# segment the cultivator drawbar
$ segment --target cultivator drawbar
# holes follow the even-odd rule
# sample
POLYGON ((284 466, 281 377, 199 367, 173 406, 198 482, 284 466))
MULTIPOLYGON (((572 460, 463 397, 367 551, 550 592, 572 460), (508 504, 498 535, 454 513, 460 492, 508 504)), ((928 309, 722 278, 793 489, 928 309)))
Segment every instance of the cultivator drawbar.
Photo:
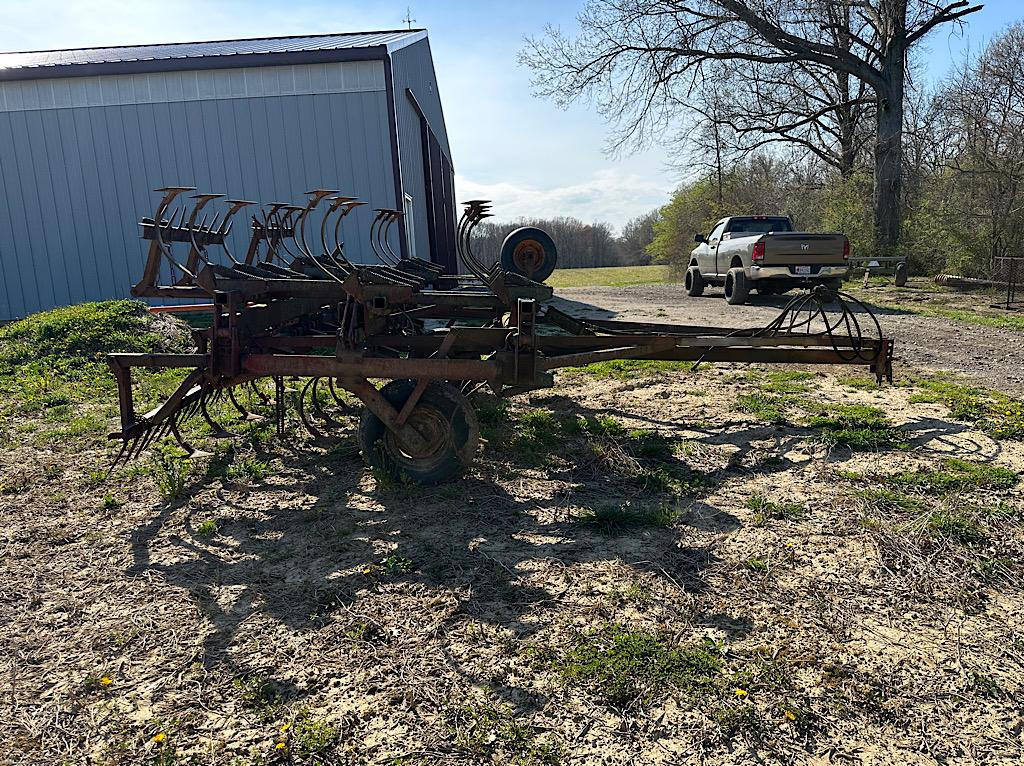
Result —
POLYGON ((344 255, 343 220, 363 202, 324 188, 310 191, 304 204, 269 203, 251 215, 249 246, 240 258, 229 249, 230 231, 240 212, 256 203, 209 194, 193 194, 185 206, 174 205, 192 188, 167 187, 153 217, 140 222, 149 250, 143 277, 133 289, 134 296, 212 301, 212 327, 194 332, 197 350, 188 354, 111 354, 108 359, 119 386, 121 431, 111 435, 124 443, 115 462, 133 458, 156 440, 170 435, 192 454, 181 427, 189 418, 202 417, 215 437, 229 435, 210 413, 212 403, 223 400, 246 418, 256 418, 235 395, 244 386, 265 405, 272 406, 279 432, 285 432, 285 379, 299 379, 296 409, 300 422, 317 437, 326 437, 352 409, 342 390, 361 400, 360 445, 367 462, 418 482, 438 482, 460 473, 471 461, 478 442, 477 422, 468 395, 485 385, 501 396, 552 385, 554 369, 616 359, 866 365, 880 378, 891 376, 892 346, 867 308, 853 299, 818 288, 794 299, 768 327, 749 330, 578 319, 546 303, 552 296, 551 288, 529 278, 550 273, 555 255, 549 236, 530 227, 511 233, 494 265, 487 268, 471 247, 473 227, 490 215, 489 202, 467 202, 457 230, 457 255, 470 274, 452 276, 430 261, 398 255, 389 243, 389 232, 403 213, 386 208, 376 209, 368 237, 378 264, 355 264, 344 255), (190 369, 179 388, 158 407, 140 417, 133 408, 132 367, 190 369), (263 378, 274 380, 273 398, 258 384, 263 378))

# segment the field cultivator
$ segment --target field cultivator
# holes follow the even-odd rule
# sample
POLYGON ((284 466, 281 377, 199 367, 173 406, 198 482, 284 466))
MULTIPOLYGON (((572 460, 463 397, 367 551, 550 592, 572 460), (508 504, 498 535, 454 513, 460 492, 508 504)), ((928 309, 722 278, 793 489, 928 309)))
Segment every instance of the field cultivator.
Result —
POLYGON ((215 435, 229 435, 210 414, 210 403, 224 399, 244 417, 255 418, 235 396, 239 387, 248 387, 273 410, 279 434, 285 427, 285 379, 298 379, 297 415, 304 426, 319 438, 341 424, 336 413, 348 409, 342 390, 361 400, 360 447, 368 463, 412 480, 429 484, 456 476, 472 462, 480 436, 470 396, 485 385, 500 397, 553 385, 553 370, 619 359, 682 361, 864 365, 880 379, 891 376, 892 346, 867 308, 854 299, 819 288, 795 297, 769 326, 750 330, 582 319, 547 304, 553 289, 529 277, 549 274, 556 256, 550 238, 540 230, 522 229, 510 235, 496 264, 486 268, 472 250, 472 229, 490 213, 487 201, 467 202, 457 230, 458 257, 470 274, 447 275, 433 262, 399 256, 389 244, 388 231, 403 215, 396 210, 377 209, 369 234, 376 265, 353 263, 345 255, 342 220, 363 201, 323 189, 311 191, 305 204, 273 203, 255 208, 247 251, 240 258, 229 249, 230 229, 239 212, 257 203, 194 193, 189 205, 174 207, 188 187, 158 189, 163 196, 153 217, 140 222, 150 249, 142 278, 132 291, 136 297, 212 301, 212 325, 195 333, 196 352, 179 354, 111 354, 108 359, 119 388, 121 430, 110 436, 124 442, 115 462, 133 458, 167 434, 192 453, 180 430, 186 419, 202 416, 215 435), (166 401, 143 416, 133 406, 132 368, 188 368, 184 381, 166 401), (274 380, 273 399, 256 384, 265 377, 274 380), (210 214, 215 204, 227 206, 222 212, 210 214))

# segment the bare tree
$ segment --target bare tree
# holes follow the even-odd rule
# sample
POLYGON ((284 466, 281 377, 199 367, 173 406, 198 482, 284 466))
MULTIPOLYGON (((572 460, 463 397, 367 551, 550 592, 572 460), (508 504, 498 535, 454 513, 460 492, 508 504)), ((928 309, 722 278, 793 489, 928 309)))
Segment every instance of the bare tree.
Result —
POLYGON ((976 60, 968 60, 946 84, 938 98, 939 111, 944 118, 949 150, 947 165, 954 175, 960 210, 965 217, 964 227, 975 234, 976 239, 987 243, 990 272, 996 270, 998 257, 1010 254, 1023 255, 1024 219, 1024 24, 1018 23, 996 38, 976 60))
POLYGON ((869 89, 875 105, 874 208, 876 246, 892 250, 899 242, 904 105, 908 52, 936 27, 959 20, 983 7, 962 0, 588 0, 579 17, 580 35, 572 38, 550 27, 542 38, 529 40, 521 59, 535 70, 537 92, 563 104, 585 97, 617 126, 616 146, 640 142, 669 127, 681 103, 693 104, 703 84, 723 77, 740 61, 783 72, 799 63, 846 75, 869 89))

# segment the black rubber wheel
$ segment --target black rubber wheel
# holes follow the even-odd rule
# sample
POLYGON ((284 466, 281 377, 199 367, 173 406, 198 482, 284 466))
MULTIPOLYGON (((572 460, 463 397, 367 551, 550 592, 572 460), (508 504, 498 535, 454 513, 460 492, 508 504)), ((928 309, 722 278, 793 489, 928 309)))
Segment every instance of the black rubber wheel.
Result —
MULTIPOLYGON (((365 461, 371 466, 382 470, 400 480, 426 484, 440 483, 460 475, 473 461, 479 442, 479 425, 471 404, 457 387, 436 380, 428 385, 406 422, 425 438, 426 447, 418 451, 411 450, 398 435, 388 430, 382 421, 368 409, 364 407, 359 430, 360 443, 365 461)), ((413 380, 397 380, 386 384, 379 393, 400 412, 416 385, 413 380)))
POLYGON ((684 279, 684 284, 686 295, 693 297, 698 297, 703 294, 705 287, 705 283, 701 274, 697 266, 690 266, 687 270, 684 279))
POLYGON ((843 284, 842 279, 835 278, 833 279, 829 279, 824 282, 825 287, 826 287, 833 292, 839 292, 842 288, 843 284))
POLYGON ((749 291, 749 285, 744 271, 742 267, 733 267, 727 272, 724 287, 727 303, 731 305, 741 305, 745 303, 748 297, 749 291))
POLYGON ((908 271, 906 262, 901 262, 897 264, 895 271, 895 286, 902 287, 906 285, 908 276, 908 271))
POLYGON ((522 227, 513 231, 505 238, 500 251, 500 261, 503 268, 537 282, 543 282, 551 275, 557 265, 557 249, 553 240, 548 233, 538 227, 522 227))

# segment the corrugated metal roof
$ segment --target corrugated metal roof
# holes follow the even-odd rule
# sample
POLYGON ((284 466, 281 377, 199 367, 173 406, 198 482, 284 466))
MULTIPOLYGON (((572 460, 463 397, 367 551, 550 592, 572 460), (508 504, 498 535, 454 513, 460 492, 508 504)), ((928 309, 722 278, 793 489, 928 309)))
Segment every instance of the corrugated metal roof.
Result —
POLYGON ((0 53, 0 70, 115 64, 134 62, 153 62, 183 59, 319 51, 348 50, 381 47, 393 50, 423 38, 424 30, 413 29, 369 32, 357 32, 320 35, 246 39, 58 50, 0 53))

